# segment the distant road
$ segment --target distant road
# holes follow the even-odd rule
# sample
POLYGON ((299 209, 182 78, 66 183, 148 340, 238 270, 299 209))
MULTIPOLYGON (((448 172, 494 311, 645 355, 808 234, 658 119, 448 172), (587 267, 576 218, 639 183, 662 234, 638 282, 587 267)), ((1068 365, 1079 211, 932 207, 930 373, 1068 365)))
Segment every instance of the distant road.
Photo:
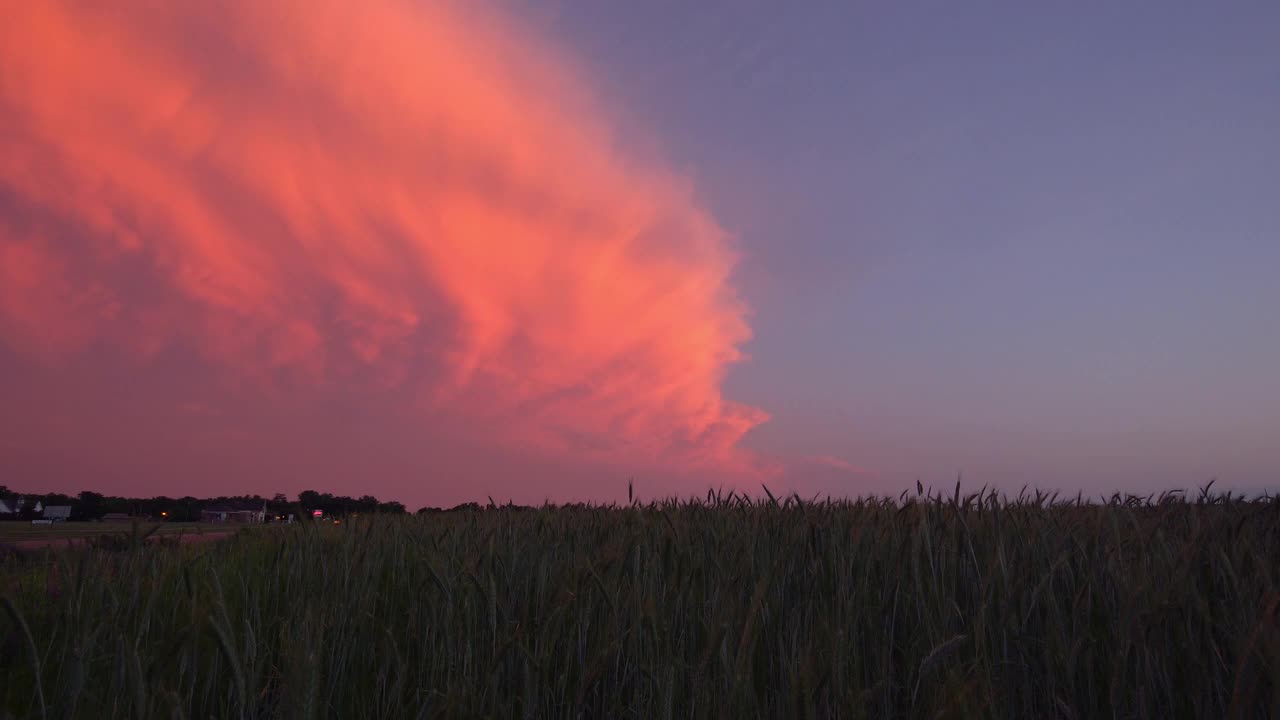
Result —
MULTIPOLYGON (((48 547, 72 547, 85 544, 91 538, 131 531, 132 523, 67 522, 48 525, 36 525, 20 522, 0 522, 0 545, 20 550, 30 550, 48 547)), ((207 541, 226 537, 243 528, 264 526, 199 523, 167 523, 139 522, 139 530, 145 531, 156 525, 160 525, 159 529, 147 539, 152 540, 179 535, 182 543, 207 541)))

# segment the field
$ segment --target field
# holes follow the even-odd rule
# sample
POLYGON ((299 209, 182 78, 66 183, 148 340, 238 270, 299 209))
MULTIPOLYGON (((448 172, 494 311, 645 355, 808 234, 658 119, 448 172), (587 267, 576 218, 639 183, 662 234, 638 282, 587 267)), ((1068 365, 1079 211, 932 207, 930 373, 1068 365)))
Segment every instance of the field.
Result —
MULTIPOLYGON (((17 542, 45 539, 72 538, 84 538, 130 531, 131 523, 69 522, 62 522, 45 525, 26 522, 0 522, 0 543, 17 542)), ((165 523, 144 522, 140 524, 145 531, 156 525, 155 535, 167 535, 185 533, 215 533, 226 532, 229 528, 228 524, 167 522, 165 523)), ((229 526, 233 531, 236 526, 229 526)))
POLYGON ((362 517, 341 526, 308 524, 197 545, 138 545, 9 556, 0 563, 0 707, 14 717, 356 718, 369 717, 621 718, 868 717, 1129 718, 1280 717, 1280 501, 1209 498, 1117 499, 1105 505, 937 496, 896 501, 821 503, 726 498, 625 507, 502 508, 411 517, 362 517))

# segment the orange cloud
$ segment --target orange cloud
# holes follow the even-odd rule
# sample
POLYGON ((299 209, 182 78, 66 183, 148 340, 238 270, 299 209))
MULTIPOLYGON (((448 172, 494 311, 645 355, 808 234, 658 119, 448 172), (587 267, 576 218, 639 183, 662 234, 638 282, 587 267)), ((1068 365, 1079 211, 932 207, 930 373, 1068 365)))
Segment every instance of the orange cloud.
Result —
POLYGON ((722 397, 722 379, 750 334, 744 305, 730 284, 735 258, 726 236, 680 177, 657 164, 626 156, 571 64, 495 15, 462 4, 288 0, 202 4, 147 1, 107 4, 46 0, 8 7, 0 37, 0 340, 33 357, 52 360, 106 346, 144 361, 172 347, 194 350, 221 373, 255 382, 286 374, 303 388, 360 380, 402 390, 424 413, 456 418, 514 446, 614 462, 657 462, 681 469, 745 469, 756 465, 736 445, 766 414, 722 397))

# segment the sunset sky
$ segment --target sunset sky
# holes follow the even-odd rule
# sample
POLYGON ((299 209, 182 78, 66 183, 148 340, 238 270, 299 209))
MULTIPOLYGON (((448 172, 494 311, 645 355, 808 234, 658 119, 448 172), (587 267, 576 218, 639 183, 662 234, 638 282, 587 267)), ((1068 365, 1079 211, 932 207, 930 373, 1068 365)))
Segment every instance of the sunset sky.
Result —
POLYGON ((492 498, 523 502, 624 499, 629 477, 643 496, 703 494, 709 486, 845 495, 895 493, 913 484, 1031 486, 1094 494, 1197 486, 1215 477, 1224 488, 1280 488, 1280 9, 1275 3, 1111 3, 1050 9, 1026 3, 630 3, 265 0, 204 3, 40 1, 7 4, 0 27, 0 483, 16 490, 186 495, 318 490, 435 505, 492 498))

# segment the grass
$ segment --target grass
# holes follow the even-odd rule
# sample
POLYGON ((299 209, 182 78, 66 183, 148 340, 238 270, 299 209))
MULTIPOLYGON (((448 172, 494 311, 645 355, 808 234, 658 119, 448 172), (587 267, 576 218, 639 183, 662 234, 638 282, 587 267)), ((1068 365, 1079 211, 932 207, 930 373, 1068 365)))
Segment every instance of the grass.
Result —
POLYGON ((628 507, 504 509, 415 517, 362 517, 349 524, 295 526, 202 545, 75 550, 6 559, 0 566, 4 603, 0 618, 0 707, 14 717, 150 717, 229 718, 494 717, 500 718, 877 717, 1123 718, 1280 717, 1280 500, 1117 498, 1105 505, 957 496, 946 498, 820 503, 730 498, 628 507))
MULTIPOLYGON (((13 521, 0 523, 0 543, 16 541, 36 540, 48 538, 85 538, 127 531, 131 528, 132 523, 70 522, 60 522, 47 525, 13 521)), ((149 529, 153 526, 159 526, 154 534, 163 535, 190 533, 226 532, 241 526, 222 523, 175 522, 159 522, 143 521, 138 524, 149 529)))

